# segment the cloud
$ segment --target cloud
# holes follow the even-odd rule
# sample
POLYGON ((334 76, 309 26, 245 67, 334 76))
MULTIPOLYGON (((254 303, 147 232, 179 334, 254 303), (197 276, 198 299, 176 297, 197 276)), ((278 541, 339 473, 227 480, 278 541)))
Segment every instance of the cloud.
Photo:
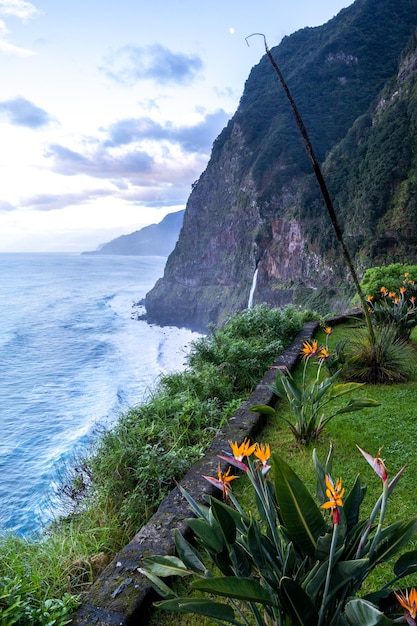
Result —
POLYGON ((181 53, 176 53, 158 44, 142 48, 130 45, 120 48, 109 62, 109 67, 104 70, 109 77, 120 83, 130 85, 140 80, 153 80, 161 84, 166 84, 170 83, 183 85, 191 83, 203 66, 202 60, 197 55, 188 55, 181 53))
POLYGON ((0 212, 7 212, 15 210, 15 207, 9 203, 5 201, 0 200, 0 212))
MULTIPOLYGON (((41 12, 31 3, 24 0, 0 0, 0 15, 16 17, 24 21, 26 21, 41 12)), ((11 56, 23 57, 34 56, 36 53, 31 50, 23 48, 12 43, 7 40, 9 32, 4 20, 0 20, 0 52, 11 56)))
POLYGON ((100 148, 91 155, 85 156, 58 144, 51 144, 45 156, 53 159, 54 163, 53 169, 59 173, 66 175, 72 175, 83 174, 98 178, 113 178, 124 177, 128 178, 145 173, 149 173, 152 169, 154 161, 152 156, 142 150, 132 150, 126 153, 115 155, 100 148))
POLYGON ((109 194, 128 202, 154 207, 169 206, 184 204, 191 191, 191 185, 206 167, 212 143, 230 117, 224 110, 220 109, 212 113, 207 113, 203 110, 198 111, 204 115, 198 124, 186 126, 175 126, 170 122, 162 124, 148 117, 132 118, 120 120, 109 127, 99 129, 105 134, 103 141, 93 140, 86 140, 83 148, 75 150, 61 144, 51 144, 45 155, 49 161, 52 171, 67 176, 82 175, 97 179, 106 180, 111 187, 109 194))
POLYGON ((4 101, 0 101, 0 113, 7 117, 11 124, 18 126, 22 126, 30 128, 39 128, 48 125, 52 120, 48 113, 22 97, 17 97, 13 99, 4 101))
POLYGON ((186 153, 200 152, 209 153, 214 139, 226 124, 230 117, 222 108, 212 113, 206 114, 202 121, 194 125, 188 126, 173 126, 172 123, 161 124, 148 117, 130 118, 119 121, 110 126, 107 130, 109 138, 104 145, 112 147, 126 145, 145 140, 177 142, 186 153))
POLYGON ((31 3, 24 0, 0 0, 0 14, 9 15, 25 20, 29 19, 35 15, 39 13, 38 9, 31 3))
POLYGON ((107 196, 112 193, 108 190, 83 190, 77 193, 57 194, 40 194, 23 199, 20 203, 20 206, 40 211, 49 211, 63 209, 69 206, 89 203, 100 197, 107 196))
POLYGON ((34 56, 37 54, 32 51, 15 45, 3 40, 2 42, 0 39, 0 51, 9 56, 25 57, 34 56))

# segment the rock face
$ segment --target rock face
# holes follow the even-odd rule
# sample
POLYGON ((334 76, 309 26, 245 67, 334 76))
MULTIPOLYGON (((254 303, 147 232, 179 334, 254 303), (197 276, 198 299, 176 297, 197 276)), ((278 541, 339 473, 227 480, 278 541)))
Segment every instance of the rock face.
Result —
MULTIPOLYGON (((349 293, 347 273, 295 122, 269 60, 264 56, 249 76, 237 111, 214 143, 210 162, 190 194, 180 237, 161 278, 146 297, 148 321, 205 330, 209 324, 221 325, 230 314, 247 306, 254 273, 258 269, 254 303, 267 302, 275 306, 298 301, 318 309, 324 304, 338 313, 344 310, 349 293)), ((417 126, 416 53, 417 0, 358 0, 322 27, 300 30, 271 51, 289 85, 322 166, 348 243, 359 271, 377 262, 416 261, 416 249, 406 244, 417 239, 416 199, 417 184, 413 173, 417 149, 415 132, 417 126), (403 222, 401 245, 392 240, 393 228, 403 222)))
POLYGON ((168 256, 175 246, 182 226, 184 210, 165 215, 160 223, 147 226, 130 234, 121 236, 101 246, 96 251, 82 253, 85 254, 97 254, 101 255, 105 254, 126 255, 151 256, 168 256))

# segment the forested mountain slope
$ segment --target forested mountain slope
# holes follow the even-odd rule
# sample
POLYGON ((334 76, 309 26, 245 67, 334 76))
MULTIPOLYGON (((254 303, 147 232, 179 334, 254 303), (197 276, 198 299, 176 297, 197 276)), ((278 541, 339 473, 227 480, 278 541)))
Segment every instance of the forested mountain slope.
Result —
MULTIPOLYGON (((271 64, 265 55, 250 73, 236 113, 214 143, 210 162, 190 194, 179 240, 167 263, 164 276, 146 297, 148 320, 203 329, 210 323, 221 324, 231 312, 247 307, 249 292, 256 267, 258 275, 254 301, 280 305, 291 301, 330 306, 337 312, 346 305, 348 277, 297 128, 271 64)), ((358 0, 323 26, 297 31, 271 50, 281 69, 298 106, 320 161, 358 269, 383 261, 416 261, 415 239, 417 235, 416 210, 416 54, 417 0, 358 0)))

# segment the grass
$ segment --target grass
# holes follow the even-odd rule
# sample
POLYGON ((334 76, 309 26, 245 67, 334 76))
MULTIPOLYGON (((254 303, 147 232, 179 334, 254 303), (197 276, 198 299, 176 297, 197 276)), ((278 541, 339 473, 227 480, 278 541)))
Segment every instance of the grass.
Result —
MULTIPOLYGON (((315 493, 315 473, 312 461, 312 451, 316 448, 319 458, 325 460, 331 442, 334 450, 333 459, 333 474, 335 478, 341 476, 347 493, 359 472, 363 483, 368 486, 362 512, 368 514, 381 490, 380 480, 372 470, 356 448, 357 444, 374 456, 380 448, 391 478, 406 463, 406 470, 389 501, 386 523, 399 519, 408 519, 417 515, 417 493, 414 486, 417 473, 417 459, 414 436, 417 414, 415 401, 416 379, 409 382, 387 385, 366 385, 359 393, 378 400, 381 406, 335 417, 328 425, 325 431, 318 441, 306 446, 296 444, 285 422, 277 417, 271 418, 258 438, 258 442, 268 442, 273 450, 283 457, 303 480, 311 492, 315 493)), ((212 626, 213 622, 195 615, 185 616, 157 611, 150 626, 212 626)), ((244 510, 254 510, 253 493, 244 477, 233 482, 233 490, 244 510)), ((387 564, 376 569, 366 582, 364 591, 368 592, 391 578, 391 566, 387 564)), ((330 350, 347 335, 346 327, 336 327, 330 337, 330 350)), ((281 401, 279 413, 291 420, 291 412, 287 401, 281 401)), ((417 585, 417 574, 404 580, 404 585, 417 585)), ((417 362, 417 335, 415 330, 412 337, 417 362)), ((295 373, 296 379, 301 377, 302 366, 295 373)), ((317 338, 324 344, 324 338, 320 333, 317 338)), ((417 539, 408 548, 417 547, 417 539)))

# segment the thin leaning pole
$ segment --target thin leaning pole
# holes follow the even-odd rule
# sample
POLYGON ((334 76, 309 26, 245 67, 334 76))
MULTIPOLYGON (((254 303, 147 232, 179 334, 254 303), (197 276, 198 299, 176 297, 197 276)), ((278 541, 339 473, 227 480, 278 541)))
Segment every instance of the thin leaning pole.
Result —
POLYGON ((313 169, 322 195, 334 230, 339 243, 348 268, 350 272, 358 295, 362 306, 370 338, 373 346, 375 343, 375 334, 367 303, 349 252, 345 243, 340 225, 324 178, 310 139, 303 121, 287 84, 278 65, 272 55, 267 44, 265 35, 261 33, 254 33, 246 37, 246 41, 249 46, 248 39, 253 36, 261 36, 264 41, 265 51, 278 77, 292 110, 295 119, 303 140, 307 153, 311 161, 313 169))

